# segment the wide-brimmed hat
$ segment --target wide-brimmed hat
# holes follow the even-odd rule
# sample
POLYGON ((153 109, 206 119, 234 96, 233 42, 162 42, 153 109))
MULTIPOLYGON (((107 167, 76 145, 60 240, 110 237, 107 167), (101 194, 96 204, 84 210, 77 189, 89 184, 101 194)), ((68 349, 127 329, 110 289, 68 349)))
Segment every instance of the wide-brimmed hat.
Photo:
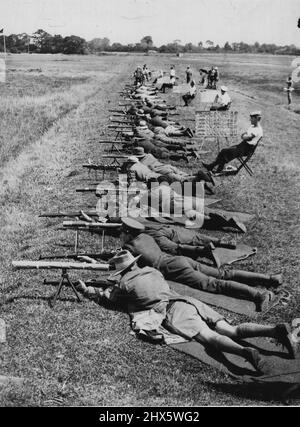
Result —
POLYGON ((138 163, 139 161, 139 159, 135 156, 129 156, 127 160, 127 163, 138 163))
POLYGON ((254 111, 250 113, 250 117, 256 117, 254 116, 258 117, 261 117, 262 114, 261 111, 257 110, 255 111, 254 111))
POLYGON ((112 273, 110 277, 114 277, 119 275, 125 270, 133 265, 141 256, 141 255, 134 257, 130 252, 126 250, 122 250, 114 257, 110 260, 110 263, 114 265, 116 272, 112 273))
POLYGON ((221 86, 220 90, 221 88, 221 91, 227 92, 228 90, 229 89, 225 86, 221 86))
POLYGON ((142 157, 144 157, 146 154, 143 147, 135 147, 133 150, 132 154, 137 158, 142 157))
POLYGON ((192 209, 186 212, 185 213, 186 217, 185 226, 187 228, 201 228, 203 225, 204 219, 204 215, 197 211, 192 209))

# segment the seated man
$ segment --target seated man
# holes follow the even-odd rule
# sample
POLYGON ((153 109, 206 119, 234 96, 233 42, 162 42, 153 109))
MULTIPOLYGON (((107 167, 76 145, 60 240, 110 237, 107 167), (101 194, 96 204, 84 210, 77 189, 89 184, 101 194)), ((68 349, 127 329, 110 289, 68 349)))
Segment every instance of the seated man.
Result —
POLYGON ((221 86, 221 94, 219 94, 217 95, 213 104, 210 109, 212 111, 225 111, 229 109, 231 104, 231 99, 228 94, 228 90, 226 86, 221 86))
POLYGON ((189 105, 195 97, 196 96, 196 92, 197 90, 196 85, 194 80, 192 80, 190 84, 190 87, 189 92, 188 92, 182 96, 183 102, 184 100, 185 107, 189 106, 189 105))
POLYGON ((261 111, 255 111, 250 114, 250 118, 251 124, 250 128, 246 132, 241 135, 242 141, 241 143, 221 150, 216 159, 212 163, 208 164, 202 163, 209 171, 213 171, 217 167, 216 173, 218 173, 222 171, 226 163, 227 163, 236 158, 246 156, 252 153, 260 139, 262 138, 263 134, 262 128, 260 124, 261 116, 261 111))
POLYGON ((236 275, 237 280, 241 280, 241 282, 219 279, 220 274, 219 270, 200 263, 186 256, 172 255, 162 251, 153 237, 145 233, 145 228, 141 223, 130 218, 122 218, 123 223, 121 235, 121 243, 123 248, 129 251, 135 256, 141 256, 141 265, 145 265, 156 268, 162 273, 166 280, 175 281, 206 292, 226 295, 238 298, 246 299, 255 302, 258 311, 264 311, 268 306, 269 302, 274 296, 272 292, 264 290, 258 290, 253 287, 253 277, 249 278, 252 286, 242 283, 248 280, 244 275, 236 275))

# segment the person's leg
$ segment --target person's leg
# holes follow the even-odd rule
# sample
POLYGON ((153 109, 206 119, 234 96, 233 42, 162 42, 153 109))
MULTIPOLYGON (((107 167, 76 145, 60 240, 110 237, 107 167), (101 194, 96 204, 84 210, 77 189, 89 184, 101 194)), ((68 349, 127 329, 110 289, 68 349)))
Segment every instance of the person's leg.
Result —
POLYGON ((216 331, 220 334, 227 336, 233 339, 242 339, 254 337, 268 337, 277 338, 277 327, 275 326, 255 324, 256 323, 243 323, 239 325, 235 326, 231 325, 223 319, 216 324, 216 331))
POLYGON ((264 291, 260 291, 247 285, 232 281, 219 279, 212 276, 209 276, 202 271, 203 270, 217 274, 215 269, 210 270, 211 268, 197 262, 187 257, 178 256, 167 259, 169 267, 166 278, 206 292, 226 295, 229 296, 249 300, 255 302, 258 311, 262 311, 267 308, 270 300, 273 296, 272 292, 264 291))
POLYGON ((282 285, 282 277, 280 274, 276 275, 267 275, 259 273, 251 272, 240 270, 236 270, 227 270, 223 278, 227 280, 232 280, 252 286, 257 286, 259 285, 269 287, 282 285))
POLYGON ((291 333, 291 329, 289 325, 284 323, 273 326, 269 325, 264 325, 252 323, 243 323, 239 325, 235 326, 229 325, 225 320, 221 320, 216 323, 215 329, 218 333, 226 336, 232 339, 237 340, 256 337, 268 337, 277 339, 288 351, 291 358, 295 358, 298 348, 298 344, 293 338, 291 333))
MULTIPOLYGON (((200 332, 193 338, 197 341, 203 344, 206 344, 218 351, 237 355, 243 357, 251 363, 256 370, 260 371, 259 366, 261 362, 261 358, 259 354, 258 350, 244 347, 237 343, 227 336, 220 334, 217 332, 212 330, 207 326, 202 328, 200 332)), ((221 322, 225 324, 225 321, 221 322)))
POLYGON ((219 269, 205 265, 200 262, 192 260, 190 263, 193 267, 195 269, 210 277, 214 277, 222 280, 238 282, 244 284, 252 286, 262 285, 267 286, 275 286, 282 283, 281 279, 281 275, 268 276, 263 274, 250 272, 239 270, 235 270, 219 269))
POLYGON ((205 208, 205 214, 207 218, 206 220, 207 226, 215 228, 222 228, 226 227, 235 228, 240 231, 244 233, 247 231, 246 226, 240 221, 235 217, 229 214, 221 213, 212 210, 208 208, 205 208))
POLYGON ((224 168, 225 164, 236 158, 240 156, 243 151, 244 146, 245 145, 241 143, 241 144, 230 146, 232 147, 225 148, 221 150, 217 156, 217 157, 213 163, 207 164, 203 163, 203 164, 207 169, 211 171, 218 165, 217 172, 221 172, 224 168))

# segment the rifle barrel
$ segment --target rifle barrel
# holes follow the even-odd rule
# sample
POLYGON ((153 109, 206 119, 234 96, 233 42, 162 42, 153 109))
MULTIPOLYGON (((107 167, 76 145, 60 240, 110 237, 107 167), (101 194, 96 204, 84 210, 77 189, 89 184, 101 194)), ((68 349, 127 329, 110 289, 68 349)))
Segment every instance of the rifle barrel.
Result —
POLYGON ((15 269, 39 269, 37 270, 44 269, 48 270, 51 269, 64 269, 83 270, 106 271, 108 271, 110 267, 109 264, 104 264, 76 263, 67 262, 35 261, 13 261, 12 264, 15 269))

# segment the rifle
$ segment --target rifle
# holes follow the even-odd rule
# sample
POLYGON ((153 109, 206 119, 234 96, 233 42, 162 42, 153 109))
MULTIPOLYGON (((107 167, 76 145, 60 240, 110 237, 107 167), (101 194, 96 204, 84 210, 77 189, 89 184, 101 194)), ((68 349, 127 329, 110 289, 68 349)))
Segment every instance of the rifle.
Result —
POLYGON ((126 111, 125 111, 121 109, 109 109, 108 112, 115 113, 121 113, 126 114, 126 111))
MULTIPOLYGON (((110 283, 106 280, 105 279, 101 280, 102 279, 98 280, 91 279, 89 280, 84 280, 84 284, 85 282, 86 286, 99 287, 106 287, 111 286, 111 281, 110 283)), ((57 286, 59 285, 59 281, 55 280, 50 280, 44 279, 43 284, 47 286, 57 286)), ((79 285, 80 281, 76 281, 72 283, 76 286, 75 287, 79 285)))
POLYGON ((108 189, 110 188, 104 189, 98 189, 98 187, 88 187, 86 188, 80 188, 76 189, 76 192, 79 193, 97 192, 98 197, 99 196, 103 196, 109 194, 110 196, 124 193, 125 194, 135 195, 138 191, 142 191, 141 190, 140 188, 133 189, 135 188, 124 188, 108 189))
POLYGON ((90 164, 84 164, 83 167, 84 168, 92 170, 111 170, 115 171, 116 170, 120 170, 120 165, 112 165, 114 164, 108 165, 90 164))
POLYGON ((35 269, 39 270, 43 269, 50 270, 57 269, 61 270, 61 277, 57 291, 51 300, 51 305, 53 308, 55 304, 58 297, 59 296, 64 285, 69 285, 72 289, 76 296, 79 303, 81 300, 77 291, 69 276, 68 271, 69 270, 99 271, 109 271, 111 265, 102 263, 73 263, 69 262, 37 261, 13 261, 12 264, 15 269, 35 269))
POLYGON ((88 141, 91 141, 89 142, 105 143, 110 144, 108 143, 114 144, 121 143, 121 141, 115 140, 100 140, 92 139, 88 141))
POLYGON ((130 127, 133 123, 132 124, 132 119, 131 121, 126 119, 125 117, 124 120, 120 121, 122 120, 110 120, 110 123, 114 123, 127 125, 127 123, 130 127))
POLYGON ((92 260, 88 262, 92 262, 99 259, 102 260, 107 261, 111 259, 115 254, 116 256, 117 251, 113 250, 109 251, 104 251, 97 253, 74 253, 68 254, 46 255, 40 255, 39 260, 45 260, 62 259, 66 259, 83 260, 88 261, 89 259, 92 260))
POLYGON ((111 265, 102 263, 73 263, 69 262, 37 261, 13 261, 12 264, 14 268, 18 270, 23 269, 35 269, 40 270, 44 269, 49 270, 57 269, 68 270, 75 270, 98 271, 109 271, 111 265))
MULTIPOLYGON (((82 212, 80 211, 73 211, 68 212, 64 212, 48 213, 47 212, 39 215, 40 218, 55 218, 70 217, 70 218, 74 217, 78 217, 82 216, 82 212)), ((98 212, 97 214, 96 210, 91 210, 93 211, 87 211, 86 214, 91 217, 99 217, 98 212)))
POLYGON ((128 125, 129 126, 125 125, 120 126, 116 125, 108 125, 107 127, 110 129, 114 129, 119 131, 124 130, 128 130, 128 129, 132 130, 132 126, 128 125))
POLYGON ((64 229, 83 230, 95 230, 116 229, 120 229, 123 225, 119 223, 105 223, 93 222, 93 223, 82 221, 64 221, 63 223, 63 227, 64 229))

